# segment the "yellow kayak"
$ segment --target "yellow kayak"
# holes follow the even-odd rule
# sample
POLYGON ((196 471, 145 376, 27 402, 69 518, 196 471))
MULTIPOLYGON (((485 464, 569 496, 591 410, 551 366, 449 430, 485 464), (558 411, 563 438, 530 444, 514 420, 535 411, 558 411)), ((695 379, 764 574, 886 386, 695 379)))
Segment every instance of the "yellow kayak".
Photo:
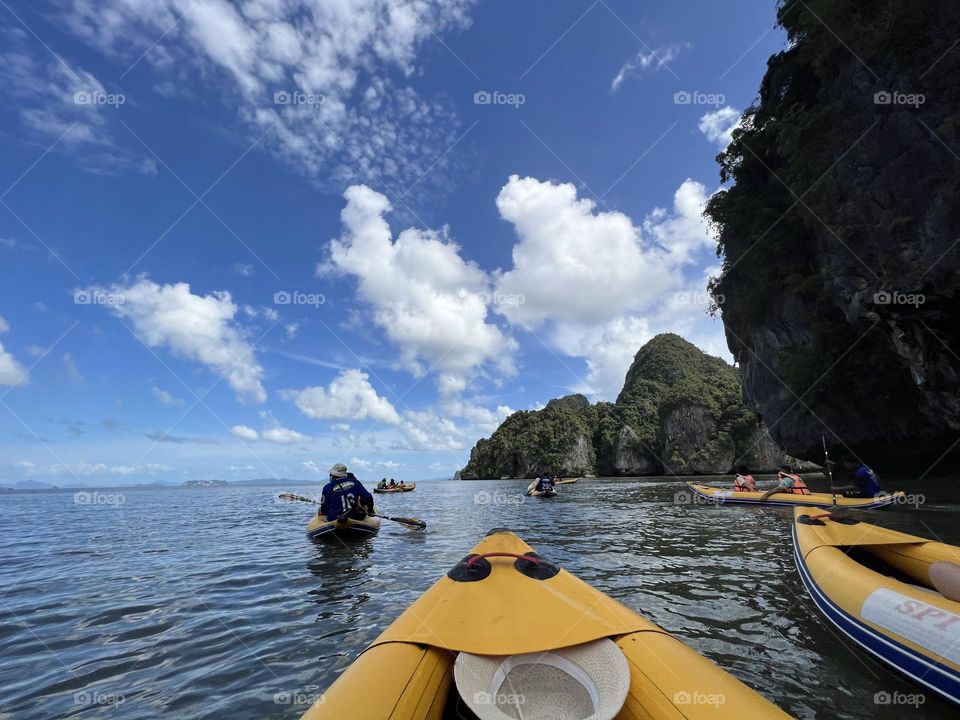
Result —
POLYGON ((307 535, 309 539, 314 540, 339 538, 340 539, 355 539, 372 536, 377 533, 380 528, 381 522, 379 518, 374 516, 367 516, 364 520, 359 520, 350 518, 342 520, 328 520, 317 512, 307 524, 307 535))
POLYGON ((416 487, 416 483, 411 483, 401 487, 392 487, 383 488, 375 487, 374 490, 375 493, 389 493, 406 492, 413 491, 416 487))
POLYGON ((830 622, 862 648, 916 682, 960 704, 960 548, 811 509, 797 508, 794 512, 794 544, 797 569, 811 597, 830 622))
POLYGON ((579 478, 564 478, 558 480, 553 483, 556 485, 560 485, 573 484, 577 483, 579 478))
POLYGON ((303 720, 358 718, 366 720, 435 720, 457 716, 465 706, 482 720, 497 718, 589 718, 627 720, 737 720, 785 718, 789 717, 749 687, 653 623, 541 557, 513 533, 495 529, 460 562, 401 614, 353 663, 303 716, 303 720))
POLYGON ((851 498, 836 494, 811 492, 810 494, 774 493, 767 500, 762 500, 763 492, 741 492, 726 488, 719 488, 693 483, 687 484, 694 495, 704 500, 720 503, 751 504, 782 506, 799 506, 830 508, 835 507, 840 508, 873 509, 885 507, 892 504, 906 502, 905 492, 900 491, 890 494, 882 494, 872 498, 851 498))

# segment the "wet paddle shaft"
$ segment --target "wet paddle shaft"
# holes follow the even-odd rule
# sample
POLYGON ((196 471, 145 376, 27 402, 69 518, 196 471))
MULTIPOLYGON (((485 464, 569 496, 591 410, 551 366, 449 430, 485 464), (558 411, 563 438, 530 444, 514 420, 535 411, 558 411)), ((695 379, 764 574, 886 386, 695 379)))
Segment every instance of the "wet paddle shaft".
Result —
POLYGON ((831 464, 824 435, 821 435, 822 439, 825 456, 825 464, 829 480, 833 504, 836 505, 836 494, 834 488, 834 482, 832 472, 831 464))
MULTIPOLYGON (((378 518, 390 520, 411 528, 426 529, 426 523, 420 519, 414 518, 394 517, 382 515, 367 511, 367 514, 378 518)), ((320 503, 314 499, 290 493, 283 493, 279 495, 280 500, 304 502, 319 505, 320 503)))

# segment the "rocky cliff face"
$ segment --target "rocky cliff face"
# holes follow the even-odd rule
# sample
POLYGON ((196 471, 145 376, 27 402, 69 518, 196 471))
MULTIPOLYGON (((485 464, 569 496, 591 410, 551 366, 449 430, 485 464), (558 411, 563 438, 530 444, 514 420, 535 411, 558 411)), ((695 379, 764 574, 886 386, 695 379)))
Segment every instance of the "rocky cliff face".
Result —
POLYGON ((550 401, 544 410, 512 414, 489 439, 479 440, 461 474, 462 478, 532 477, 544 473, 567 475, 630 475, 726 473, 735 463, 743 462, 755 470, 775 468, 785 459, 754 414, 744 406, 737 371, 719 359, 708 356, 679 336, 666 334, 656 337, 638 351, 616 403, 591 403, 581 394, 550 401))
POLYGON ((713 198, 707 212, 718 228, 724 271, 713 289, 721 304, 729 347, 739 362, 747 404, 761 415, 777 442, 794 456, 815 460, 822 457, 821 435, 826 436, 832 455, 842 459, 867 461, 880 469, 924 471, 955 445, 960 431, 960 241, 960 84, 960 52, 951 46, 960 32, 960 4, 943 0, 929 0, 923 10, 892 0, 864 4, 811 0, 784 0, 778 18, 790 37, 790 48, 770 59, 758 102, 747 114, 729 149, 719 157, 722 179, 733 184, 713 198))

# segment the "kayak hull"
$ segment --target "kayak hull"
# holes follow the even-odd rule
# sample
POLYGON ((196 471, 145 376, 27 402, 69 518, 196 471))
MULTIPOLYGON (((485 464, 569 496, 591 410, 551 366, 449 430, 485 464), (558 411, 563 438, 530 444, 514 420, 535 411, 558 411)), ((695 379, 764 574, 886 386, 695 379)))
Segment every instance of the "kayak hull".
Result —
POLYGON ((307 525, 307 535, 309 539, 316 540, 341 539, 339 540, 360 539, 373 536, 380 530, 381 522, 379 518, 370 516, 362 520, 350 519, 329 521, 324 517, 316 514, 307 525))
MULTIPOLYGON (((788 717, 753 690, 651 622, 561 569, 548 577, 533 577, 521 573, 513 557, 490 557, 488 575, 477 580, 456 579, 456 568, 432 586, 371 644, 304 715, 304 720, 362 717, 366 720, 434 720, 455 715, 451 708, 464 706, 452 679, 454 662, 459 652, 498 656, 552 651, 604 638, 612 640, 625 656, 630 673, 629 692, 616 720, 660 720, 686 718, 693 720, 746 720, 788 717), (376 678, 376 692, 370 692, 372 678, 376 678)), ((534 551, 510 532, 498 531, 485 538, 470 554, 505 553, 528 555, 534 551)))
POLYGON ((568 478, 564 479, 558 480, 553 484, 558 485, 576 484, 579 478, 568 478))
POLYGON ((381 494, 397 493, 404 492, 408 492, 413 491, 416 487, 416 483, 412 483, 407 485, 402 488, 374 488, 373 492, 381 494))
POLYGON ((691 492, 699 499, 720 504, 726 503, 777 506, 799 506, 825 508, 860 509, 879 509, 893 504, 905 502, 905 494, 901 491, 890 494, 885 494, 872 498, 850 498, 828 493, 813 493, 806 495, 787 493, 774 493, 766 500, 761 500, 763 492, 738 492, 728 489, 718 488, 700 484, 691 483, 687 485, 691 492))
POLYGON ((960 602, 949 600, 931 589, 899 580, 870 568, 851 556, 850 551, 855 548, 885 562, 918 583, 929 583, 927 569, 932 562, 945 561, 960 563, 960 549, 864 523, 846 525, 801 508, 796 508, 793 527, 794 559, 804 585, 817 607, 834 626, 864 650, 917 683, 956 703, 960 702, 960 602))

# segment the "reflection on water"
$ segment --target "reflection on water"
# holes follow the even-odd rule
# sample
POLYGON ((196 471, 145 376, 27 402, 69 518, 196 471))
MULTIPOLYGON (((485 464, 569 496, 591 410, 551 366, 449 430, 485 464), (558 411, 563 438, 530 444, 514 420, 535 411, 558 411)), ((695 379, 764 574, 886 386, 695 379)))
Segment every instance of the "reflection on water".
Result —
MULTIPOLYGON (((311 507, 274 500, 281 489, 308 494, 317 487, 251 487, 126 491, 120 506, 74 505, 71 493, 8 494, 0 498, 0 652, 3 659, 0 718, 154 718, 158 716, 295 718, 399 613, 495 526, 510 527, 544 555, 666 628, 798 717, 899 718, 914 709, 875 703, 877 693, 915 694, 921 691, 843 641, 812 606, 793 567, 789 509, 704 505, 676 502, 685 487, 679 480, 585 480, 561 488, 559 498, 523 498, 521 481, 420 483, 416 492, 376 497, 381 513, 423 517, 427 531, 410 530, 385 520, 378 536, 351 543, 310 543, 304 535, 311 507)), ((918 510, 905 507, 865 514, 892 528, 960 543, 951 505, 927 503, 918 510)), ((956 711, 927 692, 922 717, 956 718, 956 711)))

